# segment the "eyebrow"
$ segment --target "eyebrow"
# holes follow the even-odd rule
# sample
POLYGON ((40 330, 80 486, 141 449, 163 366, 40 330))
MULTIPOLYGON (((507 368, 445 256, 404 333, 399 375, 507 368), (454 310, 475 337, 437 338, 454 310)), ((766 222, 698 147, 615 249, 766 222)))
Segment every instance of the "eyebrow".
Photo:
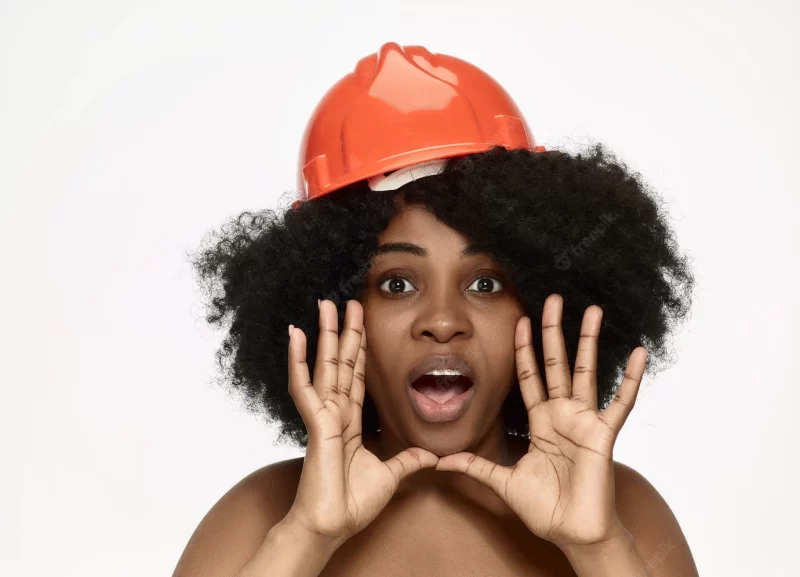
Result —
MULTIPOLYGON (((375 256, 391 253, 403 253, 423 257, 427 257, 429 253, 427 249, 418 245, 412 243, 398 242, 386 243, 379 246, 376 251, 375 256)), ((481 254, 491 256, 493 255, 485 246, 478 244, 471 244, 462 249, 460 254, 460 258, 464 258, 481 254)))

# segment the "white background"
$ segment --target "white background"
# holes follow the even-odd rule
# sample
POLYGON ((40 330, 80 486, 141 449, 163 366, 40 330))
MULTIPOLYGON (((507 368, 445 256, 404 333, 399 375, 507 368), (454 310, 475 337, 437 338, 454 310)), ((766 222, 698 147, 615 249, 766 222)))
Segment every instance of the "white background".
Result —
POLYGON ((797 246, 798 170, 798 4, 793 2, 621 2, 291 2, 56 1, 0 1, 0 229, 2 233, 0 443, 0 575, 117 576, 170 575, 194 527, 215 501, 246 474, 271 462, 302 455, 298 449, 273 446, 274 432, 211 383, 217 374, 213 356, 221 336, 204 323, 201 299, 185 255, 207 231, 243 210, 277 206, 278 197, 294 187, 298 145, 309 114, 324 91, 383 43, 416 44, 475 63, 500 81, 520 105, 539 144, 567 149, 592 141, 603 141, 665 197, 683 250, 691 253, 698 281, 693 314, 675 340, 677 364, 646 384, 618 441, 614 457, 645 475, 671 504, 704 576, 796 575, 798 496, 797 246))

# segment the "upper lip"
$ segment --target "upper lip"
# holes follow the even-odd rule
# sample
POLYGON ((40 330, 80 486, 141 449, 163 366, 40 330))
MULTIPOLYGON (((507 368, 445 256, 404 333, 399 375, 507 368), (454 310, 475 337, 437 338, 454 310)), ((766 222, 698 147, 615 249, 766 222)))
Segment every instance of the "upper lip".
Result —
POLYGON ((411 370, 409 377, 409 385, 413 384, 415 380, 432 370, 439 370, 446 369, 457 370, 467 377, 474 383, 474 371, 472 367, 466 359, 460 355, 453 353, 448 354, 432 354, 427 356, 411 370))

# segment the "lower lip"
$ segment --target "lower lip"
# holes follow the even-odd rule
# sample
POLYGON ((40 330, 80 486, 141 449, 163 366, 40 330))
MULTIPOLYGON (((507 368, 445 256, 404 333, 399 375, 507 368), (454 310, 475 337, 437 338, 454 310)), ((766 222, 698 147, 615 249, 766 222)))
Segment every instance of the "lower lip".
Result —
POLYGON ((416 414, 422 419, 428 422, 435 423, 447 422, 455 420, 461 417, 465 412, 468 407, 470 402, 474 395, 475 385, 473 384, 469 389, 443 404, 439 404, 425 396, 410 386, 407 387, 413 408, 416 414))

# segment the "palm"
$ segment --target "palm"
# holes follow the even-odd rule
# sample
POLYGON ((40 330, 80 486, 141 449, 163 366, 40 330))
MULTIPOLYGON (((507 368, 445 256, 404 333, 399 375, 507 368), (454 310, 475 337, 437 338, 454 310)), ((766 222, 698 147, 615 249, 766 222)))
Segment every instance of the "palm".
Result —
POLYGON ((469 453, 460 453, 440 459, 437 469, 463 472, 484 483, 502 498, 534 534, 555 543, 590 543, 600 540, 611 531, 616 520, 612 451, 616 437, 633 405, 646 358, 641 352, 631 355, 624 380, 614 401, 601 413, 597 412, 596 379, 596 360, 597 342, 602 310, 592 306, 583 317, 574 381, 570 375, 560 323, 560 299, 551 298, 546 302, 542 320, 547 382, 546 392, 537 367, 527 323, 519 322, 516 331, 517 372, 529 419, 530 441, 528 452, 512 467, 501 466, 469 453))
POLYGON ((570 399, 557 398, 537 405, 531 413, 531 441, 528 452, 517 463, 509 478, 505 499, 514 511, 518 511, 523 521, 535 533, 547 538, 555 538, 559 532, 572 534, 589 529, 594 533, 602 532, 602 527, 591 529, 592 518, 597 514, 591 509, 604 498, 600 493, 602 486, 595 479, 606 479, 610 471, 612 441, 609 437, 609 430, 593 411, 586 411, 583 405, 570 399))
POLYGON ((398 481, 388 466, 367 449, 360 445, 354 453, 345 474, 346 478, 346 484, 349 488, 349 494, 347 498, 348 516, 354 532, 360 531, 377 517, 395 493, 398 481))
POLYGON ((401 478, 397 470, 399 465, 407 468, 409 464, 401 465, 397 457, 384 462, 363 446, 361 434, 361 394, 354 394, 342 387, 331 401, 325 402, 326 408, 336 405, 335 409, 327 413, 331 420, 331 428, 342 432, 341 436, 331 435, 333 442, 341 441, 344 445, 333 450, 343 452, 343 487, 346 494, 343 503, 347 510, 346 515, 348 525, 352 533, 357 533, 374 520, 390 500, 396 491, 401 478))
POLYGON ((402 480, 422 468, 435 466, 438 456, 417 447, 407 448, 383 463, 363 446, 361 432, 362 409, 365 391, 364 378, 365 369, 366 331, 363 325, 363 311, 358 301, 349 301, 345 317, 345 324, 340 343, 336 310, 325 300, 320 307, 320 337, 313 383, 306 362, 305 334, 296 328, 294 341, 290 341, 289 362, 289 390, 307 428, 309 439, 301 476, 290 517, 313 534, 339 542, 345 540, 365 527, 378 515, 391 498, 402 480))

